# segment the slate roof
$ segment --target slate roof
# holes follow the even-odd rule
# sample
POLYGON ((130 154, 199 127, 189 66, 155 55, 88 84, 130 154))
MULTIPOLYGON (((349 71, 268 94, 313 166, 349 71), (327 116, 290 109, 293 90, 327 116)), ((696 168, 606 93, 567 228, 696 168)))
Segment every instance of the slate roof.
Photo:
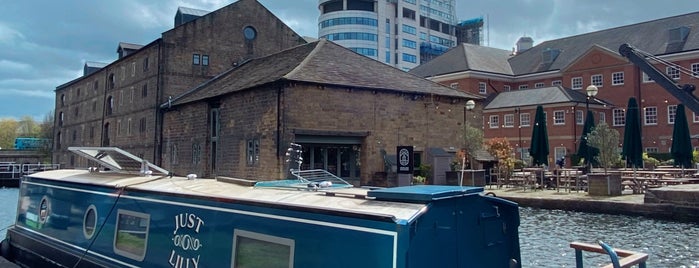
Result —
POLYGON ((449 50, 444 54, 432 60, 425 64, 419 65, 409 72, 422 77, 428 77, 434 75, 453 73, 471 70, 492 73, 513 75, 512 70, 507 61, 510 57, 511 51, 465 43, 459 45, 449 50))
POLYGON ((549 71, 562 70, 566 68, 595 45, 617 54, 620 45, 627 43, 638 49, 654 55, 662 55, 686 51, 699 50, 699 12, 686 14, 634 24, 583 34, 543 42, 514 56, 503 59, 502 55, 498 57, 496 52, 487 50, 477 46, 461 46, 466 52, 455 51, 451 50, 431 61, 417 67, 411 72, 424 77, 434 76, 469 70, 488 71, 496 71, 500 74, 511 75, 515 76, 549 71), (683 26, 688 27, 689 31, 685 41, 680 43, 669 43, 669 37, 670 29, 675 29, 683 26), (475 66, 469 57, 479 57, 478 53, 486 53, 479 58, 487 58, 491 56, 492 60, 507 61, 495 63, 484 61, 485 67, 475 66), (560 53, 552 62, 548 63, 543 61, 543 53, 547 50, 556 50, 560 53), (502 65, 509 65, 510 71, 502 67, 502 65))
POLYGON ((198 16, 200 17, 205 15, 209 13, 209 11, 191 8, 185 7, 180 7, 182 6, 178 7, 178 12, 182 14, 198 16))
POLYGON ((238 91, 250 89, 270 83, 281 81, 294 81, 386 91, 391 91, 422 94, 431 94, 461 98, 482 99, 483 97, 453 89, 400 70, 356 53, 350 50, 325 39, 298 46, 272 55, 250 60, 221 74, 183 94, 172 99, 170 103, 164 103, 162 107, 187 103, 214 97, 238 91))
MULTIPOLYGON (((544 105, 562 103, 585 103, 587 96, 582 91, 567 89, 560 86, 556 86, 552 87, 548 87, 504 92, 500 93, 482 109, 486 110, 526 106, 544 105)), ((589 104, 608 105, 612 104, 599 99, 592 99, 589 104)))
POLYGON ((101 68, 106 67, 109 63, 98 62, 92 61, 86 61, 84 65, 90 68, 101 68))

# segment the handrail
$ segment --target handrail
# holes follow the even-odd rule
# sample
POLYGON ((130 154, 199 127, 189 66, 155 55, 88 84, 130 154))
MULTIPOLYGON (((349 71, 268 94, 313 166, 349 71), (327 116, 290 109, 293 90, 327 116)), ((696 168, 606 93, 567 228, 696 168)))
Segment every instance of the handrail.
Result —
MULTIPOLYGON (((626 250, 620 249, 614 249, 614 251, 619 257, 623 257, 619 261, 619 267, 624 268, 628 268, 636 265, 640 268, 646 268, 646 262, 648 258, 648 254, 626 250)), ((583 268, 582 255, 582 251, 599 253, 607 255, 607 252, 600 245, 578 242, 571 242, 570 245, 571 248, 575 249, 576 265, 577 268, 583 268)), ((614 268, 613 263, 608 265, 604 266, 604 268, 614 268)))

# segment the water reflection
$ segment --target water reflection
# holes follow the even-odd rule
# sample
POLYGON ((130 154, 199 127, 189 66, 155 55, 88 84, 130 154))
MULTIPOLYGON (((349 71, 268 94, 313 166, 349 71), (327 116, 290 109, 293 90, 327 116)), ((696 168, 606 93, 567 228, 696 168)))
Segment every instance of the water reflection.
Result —
MULTIPOLYGON (((568 244, 573 241, 592 243, 602 240, 614 247, 650 254, 646 267, 699 267, 699 224, 682 223, 619 215, 595 214, 556 210, 548 210, 529 208, 520 208, 521 219, 520 239, 523 267, 575 267, 574 251, 568 244)), ((609 256, 595 253, 584 253, 585 267, 596 267, 609 263, 609 256)))

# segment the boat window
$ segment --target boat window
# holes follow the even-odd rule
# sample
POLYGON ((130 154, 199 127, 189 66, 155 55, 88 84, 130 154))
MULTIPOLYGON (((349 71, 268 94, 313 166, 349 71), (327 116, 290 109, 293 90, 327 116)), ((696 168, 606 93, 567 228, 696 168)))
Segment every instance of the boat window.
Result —
POLYGON ((42 224, 46 223, 46 221, 50 212, 50 206, 49 201, 47 196, 43 197, 40 203, 39 212, 39 223, 42 224))
POLYGON ((97 219, 97 215, 95 206, 94 205, 90 205, 86 211, 84 216, 83 227, 83 232, 86 239, 91 239, 93 235, 96 228, 97 219))
POLYGON ((148 214, 124 210, 119 209, 117 216, 117 220, 116 229, 113 247, 115 253, 138 261, 142 261, 146 254, 148 235, 150 215, 148 214))
POLYGON ((294 240, 291 239, 268 235, 236 229, 234 232, 233 249, 233 254, 232 267, 277 267, 292 268, 294 257, 294 240))

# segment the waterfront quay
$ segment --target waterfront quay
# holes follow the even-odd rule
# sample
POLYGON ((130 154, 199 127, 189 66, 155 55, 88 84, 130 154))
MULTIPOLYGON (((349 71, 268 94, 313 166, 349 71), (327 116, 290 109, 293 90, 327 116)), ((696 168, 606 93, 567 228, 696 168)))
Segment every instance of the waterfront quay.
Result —
POLYGON ((668 186, 654 189, 649 189, 642 194, 633 194, 628 190, 617 196, 592 196, 583 191, 569 191, 553 189, 535 190, 518 187, 509 188, 505 187, 488 186, 484 187, 484 192, 493 194, 499 197, 515 202, 524 207, 567 210, 584 212, 636 216, 641 216, 658 219, 687 222, 699 222, 699 184, 680 185, 668 186))

